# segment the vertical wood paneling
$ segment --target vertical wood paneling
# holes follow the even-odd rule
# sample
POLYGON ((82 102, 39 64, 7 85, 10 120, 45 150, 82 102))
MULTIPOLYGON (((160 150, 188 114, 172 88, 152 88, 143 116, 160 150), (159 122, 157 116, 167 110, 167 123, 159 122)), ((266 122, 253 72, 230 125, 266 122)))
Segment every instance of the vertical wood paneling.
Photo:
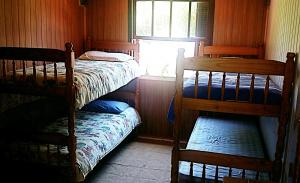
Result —
POLYGON ((43 47, 64 49, 64 43, 67 41, 71 41, 74 43, 76 51, 76 55, 79 55, 83 49, 83 7, 79 7, 79 1, 69 0, 0 0, 0 46, 43 47))
MULTIPOLYGON (((142 77, 140 81, 141 103, 141 107, 140 114, 143 122, 139 131, 139 135, 149 137, 167 139, 172 139, 173 133, 173 124, 167 121, 167 116, 169 109, 170 103, 175 93, 175 78, 166 78, 164 79, 156 77, 142 77)), ((183 123, 184 123, 182 132, 181 139, 187 141, 188 138, 196 120, 198 112, 188 111, 183 111, 183 123)))
POLYGON ((20 41, 19 45, 20 47, 24 47, 26 46, 25 44, 26 40, 25 33, 26 35, 25 26, 26 28, 25 23, 25 1, 21 0, 19 0, 18 11, 19 11, 18 15, 19 13, 19 35, 20 41))
MULTIPOLYGON (((79 6, 78 1, 70 0, 0 0, 0 46, 31 47, 42 47, 64 49, 65 42, 69 41, 73 42, 77 56, 82 53, 83 49, 83 8, 79 6)), ((8 64, 6 69, 11 70, 13 64, 8 64)), ((20 68, 20 64, 18 61, 16 67, 20 68)), ((1 75, 2 70, 0 72, 1 75)))
POLYGON ((12 17, 10 12, 12 11, 11 6, 11 1, 5 1, 4 4, 4 8, 9 11, 5 11, 5 24, 6 40, 6 45, 9 46, 13 46, 13 42, 12 29, 12 17))
MULTIPOLYGON (((300 117, 300 65, 299 61, 300 45, 300 0, 288 0, 284 1, 276 0, 272 0, 271 2, 269 14, 266 43, 266 58, 285 61, 287 52, 294 52, 298 54, 297 59, 297 64, 295 80, 294 93, 292 108, 291 122, 289 125, 289 130, 288 142, 286 147, 285 156, 285 160, 283 182, 287 182, 289 174, 290 163, 295 164, 296 148, 297 140, 300 144, 298 137, 299 130, 297 131, 300 127, 299 121, 300 117)), ((279 78, 271 78, 279 83, 282 80, 279 78)))
MULTIPOLYGON (((0 11, 0 43, 5 44, 6 44, 6 33, 5 18, 5 11, 0 11)), ((4 1, 5 0, 0 0, 0 10, 1 10, 5 9, 4 4, 5 6, 4 1)))
POLYGON ((265 1, 261 0, 215 0, 214 30, 213 35, 213 45, 229 45, 252 46, 256 46, 264 44, 264 34, 265 12, 265 7, 266 9, 265 1))
POLYGON ((128 41, 128 1, 120 0, 105 0, 101 1, 97 0, 90 0, 87 7, 87 34, 94 39, 101 40, 124 41, 128 41))
POLYGON ((158 80, 154 78, 148 79, 144 78, 140 80, 141 104, 140 114, 143 122, 140 131, 139 135, 145 136, 165 138, 172 138, 172 125, 167 122, 167 114, 170 102, 174 94, 175 90, 175 83, 174 79, 172 80, 158 80))

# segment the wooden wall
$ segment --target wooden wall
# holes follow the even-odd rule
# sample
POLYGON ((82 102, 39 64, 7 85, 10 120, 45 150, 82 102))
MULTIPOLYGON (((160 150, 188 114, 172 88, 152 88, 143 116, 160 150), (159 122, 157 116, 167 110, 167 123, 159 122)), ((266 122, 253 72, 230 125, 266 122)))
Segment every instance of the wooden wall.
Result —
POLYGON ((76 51, 77 56, 82 52, 83 46, 83 7, 79 7, 79 0, 0 0, 0 46, 34 47, 55 48, 64 49, 64 43, 70 41, 74 44, 76 51))
POLYGON ((128 41, 128 0, 89 0, 88 2, 86 15, 87 21, 87 36, 91 36, 94 39, 99 40, 128 41))
MULTIPOLYGON (((149 76, 144 76, 140 78, 141 107, 140 113, 142 120, 142 124, 139 131, 139 135, 144 137, 159 138, 166 140, 172 138, 173 134, 173 123, 171 123, 167 120, 167 116, 169 109, 170 103, 172 100, 175 93, 175 78, 167 77, 163 79, 159 77, 149 76)), ((196 120, 198 112, 184 111, 183 114, 184 118, 183 123, 184 123, 183 127, 182 140, 187 141, 187 140, 196 120)))
MULTIPOLYGON (((269 59, 280 60, 285 61, 287 52, 295 52, 297 55, 297 63, 295 81, 293 103, 292 107, 292 111, 291 122, 288 129, 289 133, 288 141, 285 154, 285 169, 282 183, 283 182, 287 182, 291 180, 291 174, 289 178, 289 174, 291 166, 291 163, 295 169, 296 149, 296 143, 300 144, 300 101, 300 61, 299 57, 300 49, 300 29, 299 25, 300 21, 300 0, 288 0, 284 1, 276 0, 271 1, 268 23, 267 31, 266 48, 266 58, 269 59)), ((298 167, 298 176, 300 171, 300 161, 298 167)), ((298 157, 300 157, 300 148, 298 151, 298 157)))
MULTIPOLYGON (((213 44, 237 45, 250 46, 256 46, 264 43, 264 35, 266 0, 215 0, 214 30, 213 35, 213 44)), ((128 0, 90 0, 87 7, 87 35, 100 40, 107 40, 128 41, 128 0)))
POLYGON ((213 45, 228 45, 251 46, 258 46, 264 44, 264 40, 265 14, 266 4, 265 0, 215 0, 214 30, 213 35, 213 45))
POLYGON ((141 109, 140 113, 143 123, 140 130, 140 135, 145 136, 155 137, 168 139, 172 138, 172 126, 167 120, 167 114, 169 107, 169 105, 175 92, 174 93, 175 83, 175 78, 170 78, 162 80, 162 79, 155 77, 144 77, 140 79, 141 99, 141 109))

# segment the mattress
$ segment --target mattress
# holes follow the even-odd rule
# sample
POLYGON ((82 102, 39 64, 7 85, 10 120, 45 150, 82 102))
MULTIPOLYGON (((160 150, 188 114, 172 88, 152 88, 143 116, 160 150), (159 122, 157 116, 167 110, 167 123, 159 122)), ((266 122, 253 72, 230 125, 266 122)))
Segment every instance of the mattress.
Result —
MULTIPOLYGON (((100 61, 76 60, 74 70, 75 100, 75 105, 76 109, 79 109, 89 102, 94 100, 106 94, 114 91, 130 82, 132 80, 140 75, 138 63, 134 60, 130 60, 122 62, 100 61)), ((65 67, 64 63, 57 63, 57 73, 58 85, 65 85, 65 67)), ((53 85, 55 76, 54 75, 54 64, 46 64, 47 78, 47 85, 53 85)), ((15 107, 16 103, 24 103, 24 101, 29 101, 28 97, 9 97, 5 96, 4 99, 9 98, 13 100, 3 102, 6 106, 10 106, 11 102, 15 107)), ((36 66, 36 73, 37 77, 36 80, 39 86, 45 84, 43 71, 45 67, 41 66, 36 66)), ((31 80, 33 75, 33 68, 29 66, 26 70, 27 80, 31 80)), ((17 79, 23 80, 23 70, 21 69, 16 71, 16 75, 17 79)), ((1 111, 4 111, 4 107, 0 106, 1 111)), ((12 75, 12 73, 7 73, 7 75, 12 75)))
MULTIPOLYGON (((130 107, 126 109, 126 110, 119 114, 101 113, 86 112, 80 111, 76 112, 76 122, 75 133, 77 140, 77 147, 76 151, 77 161, 77 180, 82 182, 87 175, 97 164, 102 158, 112 150, 141 122, 139 115, 134 108, 130 107)), ((65 160, 69 159, 67 155, 68 149, 64 146, 59 148, 59 154, 56 147, 50 145, 50 152, 47 152, 47 147, 42 147, 38 150, 36 145, 32 144, 31 143, 28 149, 28 144, 22 143, 15 143, 10 145, 10 149, 15 149, 14 156, 15 159, 20 159, 27 157, 27 161, 31 162, 46 163, 54 166, 59 164, 61 166, 66 167, 65 171, 68 172, 69 163, 65 160), (50 162, 46 159, 50 156, 46 153, 51 153, 51 157, 50 162)), ((57 120, 41 131, 46 132, 54 132, 68 135, 67 117, 64 117, 57 120)))
MULTIPOLYGON (((236 97, 236 91, 237 73, 226 73, 225 87, 224 98, 225 101, 234 101, 236 97)), ((260 75, 255 75, 254 88, 253 103, 260 104, 264 104, 264 93, 266 80, 266 76, 260 75)), ((252 74, 241 74, 240 76, 239 91, 238 100, 242 102, 244 101, 247 102, 249 101, 251 80, 252 74)), ((213 72, 212 75, 211 94, 210 99, 215 100, 221 100, 222 89, 222 85, 223 73, 219 72, 213 72)), ((198 93, 196 98, 208 99, 208 88, 209 72, 199 72, 198 93)), ((267 100, 267 104, 280 104, 281 98, 281 90, 275 83, 270 80, 269 85, 269 92, 267 100)), ((194 93, 195 79, 189 78, 184 80, 184 85, 183 96, 186 97, 194 98, 194 93)), ((174 108, 174 98, 170 104, 168 115, 168 121, 172 123, 175 119, 174 108)))
MULTIPOLYGON (((238 117, 233 118, 225 117, 199 117, 196 122, 192 133, 189 139, 186 149, 200 150, 203 151, 220 153, 225 154, 247 156, 247 157, 266 158, 262 141, 260 137, 260 133, 255 118, 246 116, 248 117, 238 117)), ((210 165, 206 165, 206 172, 205 176, 207 180, 214 180, 215 176, 216 166, 210 165)), ((179 171, 183 175, 189 175, 190 169, 190 162, 181 161, 179 171)), ((193 172, 193 177, 202 177, 203 164, 194 163, 193 172)), ((222 180, 224 176, 228 176, 229 171, 229 167, 219 167, 218 175, 218 179, 222 180)), ((256 179, 256 172, 248 170, 246 170, 245 177, 249 179, 256 179)), ((232 173, 232 177, 242 177, 242 170, 233 168, 232 173)), ((259 173, 259 180, 268 180, 268 173, 259 173)))

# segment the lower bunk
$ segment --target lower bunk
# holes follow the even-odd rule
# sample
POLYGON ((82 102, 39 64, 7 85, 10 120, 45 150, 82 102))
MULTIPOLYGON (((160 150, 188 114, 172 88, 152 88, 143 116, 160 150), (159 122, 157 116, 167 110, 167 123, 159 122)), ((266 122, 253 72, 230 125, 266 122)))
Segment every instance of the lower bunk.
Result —
POLYGON ((264 142, 262 138, 258 123, 258 118, 251 116, 223 116, 215 115, 213 116, 204 116, 198 117, 186 147, 186 151, 193 150, 203 152, 203 157, 207 154, 216 154, 215 159, 211 159, 207 158, 205 161, 208 163, 200 163, 181 161, 179 164, 179 172, 180 180, 188 182, 193 181, 200 182, 201 180, 207 182, 222 182, 225 177, 229 177, 256 180, 270 180, 270 172, 259 171, 248 169, 243 169, 235 167, 233 161, 231 166, 220 166, 226 163, 222 155, 232 155, 241 157, 254 158, 263 162, 268 161, 269 158, 265 150, 264 142), (215 164, 211 163, 215 162, 215 164))
MULTIPOLYGON (((85 178, 93 169, 98 163, 104 157, 124 140, 141 122, 140 117, 136 110, 132 107, 128 107, 122 112, 118 114, 81 111, 76 112, 76 123, 75 132, 77 144, 76 153, 77 160, 76 161, 76 182, 82 182, 85 178)), ((46 165, 46 167, 55 167, 61 171, 61 173, 69 177, 71 172, 69 161, 70 155, 66 146, 50 144, 45 144, 41 145, 40 143, 24 141, 17 139, 11 139, 6 134, 6 138, 1 138, 1 156, 11 160, 15 162, 34 163, 41 165, 46 165)), ((40 129, 40 132, 47 134, 55 134, 68 135, 68 117, 63 117, 58 119, 44 128, 40 129)))

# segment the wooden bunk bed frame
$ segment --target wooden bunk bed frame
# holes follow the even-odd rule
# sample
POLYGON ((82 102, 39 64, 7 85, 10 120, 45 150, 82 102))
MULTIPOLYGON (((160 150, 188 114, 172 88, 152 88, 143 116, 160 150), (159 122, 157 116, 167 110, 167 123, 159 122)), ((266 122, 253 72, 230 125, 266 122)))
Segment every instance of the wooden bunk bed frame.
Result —
MULTIPOLYGON (((232 59, 228 58, 224 59, 215 58, 199 57, 184 58, 184 49, 179 49, 177 58, 176 79, 175 110, 176 117, 174 127, 174 144, 172 152, 172 159, 171 182, 178 182, 179 168, 179 161, 185 161, 233 168, 237 168, 245 170, 253 170, 259 172, 270 172, 272 181, 279 181, 281 176, 282 166, 282 158, 286 133, 285 128, 289 118, 291 99, 291 93, 293 84, 295 53, 288 53, 286 62, 258 59, 232 59), (272 161, 260 158, 252 158, 244 156, 240 156, 217 153, 193 150, 181 148, 180 143, 180 132, 182 124, 182 109, 189 110, 215 112, 261 116, 269 116, 278 117, 279 121, 279 125, 277 133, 278 137, 276 147, 275 160, 272 161), (222 83, 222 98, 224 97, 225 85, 225 73, 243 73, 252 74, 250 87, 250 97, 253 96, 255 74, 262 75, 267 75, 264 92, 264 104, 257 104, 250 102, 239 102, 237 96, 235 101, 215 100, 209 99, 212 79, 211 74, 209 75, 208 86, 208 99, 200 99, 196 97, 198 92, 198 75, 199 71, 214 72, 224 72, 222 83), (271 75, 280 76, 284 77, 283 85, 281 95, 281 103, 278 105, 273 105, 267 104, 266 99, 269 93, 269 84, 271 75), (183 96, 184 70, 191 70, 196 71, 194 91, 194 98, 188 98, 183 96)), ((225 54, 226 55, 254 55, 262 58, 263 51, 259 48, 255 48, 216 46, 203 47, 203 42, 199 48, 199 56, 214 54, 218 56, 225 54)), ((237 77, 235 94, 238 95, 239 85, 239 77, 237 77)), ((205 175, 202 174, 201 182, 205 182, 205 175)), ((218 181, 218 177, 215 177, 215 181, 218 181)))
POLYGON ((259 59, 263 59, 264 57, 264 46, 262 45, 257 47, 253 47, 229 46, 205 46, 205 42, 201 41, 198 48, 198 52, 197 55, 200 56, 218 57, 222 55, 228 55, 241 56, 254 57, 259 59))
MULTIPOLYGON (((69 154, 71 171, 70 182, 76 182, 76 144, 75 127, 76 123, 75 116, 75 97, 74 74, 75 57, 72 43, 65 43, 65 50, 45 48, 28 48, 6 47, 0 47, 0 62, 2 70, 1 69, 0 84, 0 93, 21 94, 41 96, 48 96, 61 97, 66 100, 68 108, 67 112, 68 114, 68 135, 63 135, 59 133, 44 134, 42 133, 34 134, 22 133, 14 134, 14 138, 22 138, 42 145, 47 144, 55 145, 58 149, 59 146, 67 146, 69 154), (53 62, 54 66, 54 84, 49 85, 47 81, 41 86, 36 83, 37 74, 36 67, 39 65, 43 65, 44 70, 43 71, 44 81, 48 80, 47 79, 46 65, 53 62), (65 63, 66 73, 66 84, 63 86, 58 86, 56 64, 60 62, 65 63), (32 66, 33 72, 33 77, 28 81, 25 66, 32 66), (16 72, 19 68, 23 70, 23 79, 17 79, 16 72), (7 68, 10 63, 11 67, 7 68)), ((96 41, 90 44, 90 48, 98 50, 114 51, 128 54, 134 57, 138 63, 139 44, 136 42, 131 43, 119 42, 96 41)), ((137 81, 136 91, 133 93, 128 93, 122 96, 128 97, 133 96, 136 110, 139 111, 139 82, 137 81)), ((2 133, 1 137, 5 136, 5 133, 2 133)))

